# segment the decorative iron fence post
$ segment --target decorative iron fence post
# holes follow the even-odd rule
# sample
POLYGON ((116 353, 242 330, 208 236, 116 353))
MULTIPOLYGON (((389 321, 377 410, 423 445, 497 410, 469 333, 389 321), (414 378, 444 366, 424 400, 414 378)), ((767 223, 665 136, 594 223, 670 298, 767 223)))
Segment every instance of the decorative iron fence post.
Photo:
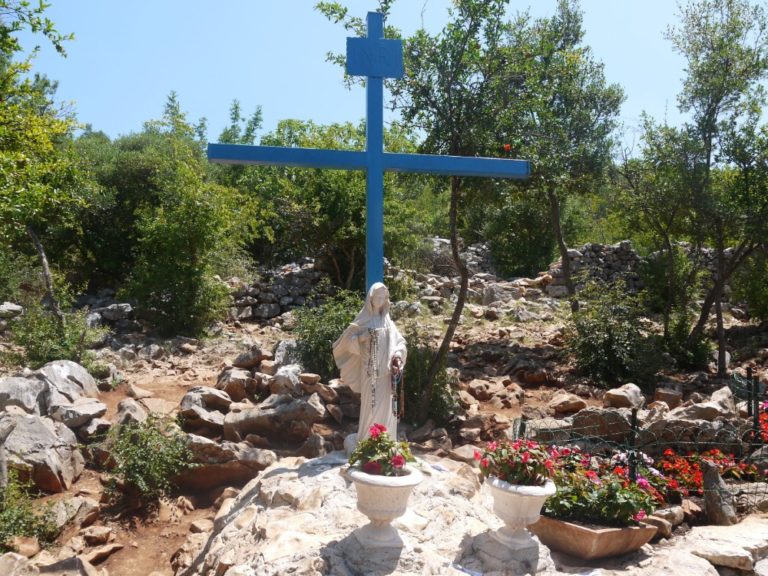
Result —
POLYGON ((637 409, 633 408, 631 414, 629 438, 629 448, 628 455, 629 473, 630 479, 633 483, 636 482, 637 474, 636 467, 637 469, 637 456, 635 448, 636 444, 637 426, 637 409))
POLYGON ((762 444, 762 438, 760 428, 760 412, 759 389, 759 379, 756 377, 749 379, 751 385, 753 404, 753 431, 754 443, 758 445, 762 444))
POLYGON ((747 370, 748 396, 747 409, 747 413, 748 417, 752 417, 754 413, 753 407, 754 401, 754 397, 755 393, 754 388, 752 385, 752 369, 750 366, 747 370))

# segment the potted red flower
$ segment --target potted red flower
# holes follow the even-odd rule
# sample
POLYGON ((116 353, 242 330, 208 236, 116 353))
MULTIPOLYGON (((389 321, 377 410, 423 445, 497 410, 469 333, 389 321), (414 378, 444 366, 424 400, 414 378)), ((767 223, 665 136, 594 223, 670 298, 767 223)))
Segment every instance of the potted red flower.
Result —
POLYGON ((369 524, 355 531, 356 536, 364 547, 396 547, 403 544, 395 528, 390 525, 391 521, 405 513, 410 495, 414 487, 420 483, 423 477, 419 470, 407 464, 415 461, 406 442, 398 442, 391 438, 385 426, 375 423, 369 430, 368 438, 359 442, 349 461, 348 477, 354 482, 357 494, 357 508, 371 520, 369 524))

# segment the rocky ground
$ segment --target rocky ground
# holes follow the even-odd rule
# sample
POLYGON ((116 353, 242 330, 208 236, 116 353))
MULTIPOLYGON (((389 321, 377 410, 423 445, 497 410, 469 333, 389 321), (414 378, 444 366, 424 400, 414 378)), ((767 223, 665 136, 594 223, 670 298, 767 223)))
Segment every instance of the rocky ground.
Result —
MULTIPOLYGON (((15 368, 0 366, 0 407, 19 423, 7 442, 11 465, 31 466, 38 485, 54 494, 45 499, 59 505, 61 523, 68 526, 54 547, 34 557, 40 566, 79 555, 90 560, 97 568, 70 573, 119 576, 178 575, 194 563, 200 547, 213 540, 233 518, 231 506, 243 504, 248 492, 225 486, 242 486, 263 471, 302 466, 297 457, 319 457, 339 447, 345 434, 356 429, 354 396, 343 387, 286 365, 284 342, 291 339, 289 314, 292 282, 289 277, 278 292, 259 284, 237 287, 231 321, 218 327, 213 337, 204 341, 186 339, 156 340, 134 331, 129 306, 106 299, 88 304, 118 332, 98 352, 99 362, 109 368, 100 382, 90 383, 74 369, 50 368, 43 375, 26 372, 14 380, 15 368), (152 512, 138 516, 107 508, 102 502, 105 475, 79 457, 78 446, 89 442, 89 435, 122 421, 142 418, 149 412, 171 416, 180 414, 199 468, 181 478, 182 492, 152 512), (13 443, 33 432, 54 439, 48 448, 33 450, 13 443), (268 303, 281 315, 252 323, 252 317, 267 314, 268 303)), ((462 414, 445 428, 429 424, 417 430, 403 424, 416 452, 446 468, 471 461, 473 446, 510 432, 515 419, 525 415, 529 426, 550 434, 555 417, 561 434, 574 427, 590 427, 621 440, 629 430, 629 408, 640 407, 641 434, 661 436, 673 429, 678 438, 689 429, 715 438, 725 423, 741 424, 740 409, 730 394, 707 374, 666 373, 653 399, 661 401, 647 408, 639 391, 629 386, 611 395, 574 374, 562 348, 567 305, 546 295, 538 286, 542 281, 499 282, 481 271, 473 277, 473 296, 451 346, 449 368, 458 379, 462 414)), ((433 275, 419 278, 420 306, 395 306, 400 324, 417 321, 437 342, 442 335, 452 281, 433 275)), ((733 370, 752 368, 764 379, 768 354, 767 331, 729 315, 727 324, 734 350, 733 370)), ((601 564, 604 568, 625 573, 665 573, 663 567, 654 572, 644 556, 627 565, 601 564)), ((289 490, 273 502, 297 508, 302 497, 289 490)), ((319 558, 310 554, 302 558, 310 575, 319 558)), ((755 562, 768 551, 768 539, 756 545, 755 562)), ((0 563, 0 574, 27 574, 18 566, 13 569, 0 563)), ((569 564, 549 558, 545 566, 553 571, 569 564)), ((34 545, 21 542, 18 551, 33 556, 34 545)), ((227 562, 217 556, 216 574, 224 574, 227 562)), ((321 562, 331 561, 336 553, 331 549, 321 562)), ((477 562, 469 552, 463 562, 477 562)), ((453 487, 461 495, 468 487, 453 487)))

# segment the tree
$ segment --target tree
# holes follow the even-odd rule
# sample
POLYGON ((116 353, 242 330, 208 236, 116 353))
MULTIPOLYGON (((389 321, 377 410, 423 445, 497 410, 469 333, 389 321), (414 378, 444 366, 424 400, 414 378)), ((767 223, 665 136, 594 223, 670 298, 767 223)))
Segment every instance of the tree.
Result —
MULTIPOLYGON (((261 204, 270 206, 277 214, 271 220, 271 237, 260 241, 261 257, 271 257, 265 251, 273 251, 283 259, 309 255, 319 259, 321 265, 329 271, 337 284, 345 288, 362 285, 364 268, 365 220, 361 217, 365 212, 366 187, 364 173, 355 171, 250 167, 242 171, 235 184, 261 200, 261 204)), ((322 125, 294 120, 283 120, 275 131, 264 136, 261 141, 263 145, 355 150, 363 149, 365 142, 365 125, 352 123, 322 125)), ((413 177, 389 173, 385 175, 386 194, 384 204, 385 226, 385 254, 390 258, 414 250, 420 231, 412 204, 407 196, 407 185, 415 181, 413 177)), ((385 130, 385 144, 388 149, 401 152, 414 150, 411 135, 396 124, 385 130)))
POLYGON ((681 24, 669 30, 667 35, 676 50, 682 54, 688 64, 678 103, 681 111, 692 116, 682 129, 695 138, 696 152, 687 168, 695 228, 703 238, 714 244, 716 256, 716 273, 705 296, 698 320, 689 333, 689 345, 700 338, 713 305, 716 310, 719 347, 719 375, 725 375, 725 343, 720 302, 725 283, 764 240, 768 213, 765 173, 766 153, 766 126, 759 126, 762 108, 765 104, 765 91, 762 85, 768 72, 768 22, 764 8, 747 0, 696 0, 681 8, 681 24))
POLYGON ((73 119, 55 109, 51 98, 56 85, 39 75, 31 79, 26 76, 31 70, 31 57, 16 61, 23 49, 15 33, 25 29, 41 34, 48 39, 61 54, 65 54, 63 44, 73 36, 60 34, 44 13, 48 5, 41 3, 34 7, 22 0, 0 0, 0 242, 5 244, 18 243, 22 235, 26 235, 33 245, 41 263, 50 307, 63 329, 64 317, 54 293, 52 274, 40 234, 53 226, 62 227, 74 224, 74 208, 85 202, 82 183, 83 175, 67 144, 74 125, 73 119))
POLYGON ((507 73, 499 77, 498 98, 506 102, 497 121, 498 140, 509 144, 511 155, 531 160, 532 175, 524 187, 543 196, 549 206, 550 220, 561 258, 568 293, 572 298, 575 293, 563 228, 563 204, 566 196, 592 191, 611 162, 612 136, 624 94, 618 85, 608 84, 604 76, 602 64, 594 60, 590 48, 582 44, 584 35, 582 15, 575 0, 559 0, 555 16, 531 21, 527 15, 520 16, 513 24, 503 52, 507 73))

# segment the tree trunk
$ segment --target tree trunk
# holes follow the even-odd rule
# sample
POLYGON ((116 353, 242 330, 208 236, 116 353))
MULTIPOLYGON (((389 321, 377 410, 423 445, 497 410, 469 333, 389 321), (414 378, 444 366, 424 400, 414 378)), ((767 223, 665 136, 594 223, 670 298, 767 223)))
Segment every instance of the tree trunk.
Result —
POLYGON ((668 237, 664 238, 664 246, 667 253, 668 262, 667 275, 666 297, 664 306, 663 319, 663 337, 666 343, 669 339, 669 331, 670 319, 674 304, 675 296, 674 292, 675 272, 675 255, 673 251, 673 247, 668 237))
POLYGON ((31 226, 27 226, 26 230, 34 246, 38 253, 42 268, 44 281, 46 288, 46 298, 50 306, 52 311, 58 322, 61 329, 63 330, 65 326, 65 318, 56 299, 53 286, 53 281, 48 261, 43 246, 34 230, 31 226))
POLYGON ((570 261, 568 253, 568 248, 564 240, 562 232, 560 206, 555 190, 551 186, 547 190, 547 196, 550 207, 550 217, 556 239, 561 257, 562 267, 563 274, 568 294, 571 301, 571 307, 573 312, 577 312, 579 307, 578 302, 575 296, 575 289, 571 274, 570 261))
POLYGON ((429 369, 426 384, 421 396, 419 410, 419 419, 422 423, 427 419, 429 407, 433 392, 435 379, 440 368, 444 363, 453 337, 460 321, 468 289, 468 270, 459 253, 459 241, 457 227, 458 206, 460 198, 460 178, 455 176, 451 180, 451 196, 449 217, 450 227, 450 239, 452 256, 460 277, 460 288, 456 304, 440 347, 433 357, 429 369))
POLYGON ((715 307, 717 324, 718 356, 717 366, 718 368, 717 374, 718 378, 723 379, 726 377, 726 346, 725 333, 723 324, 722 305, 722 300, 721 296, 718 296, 715 301, 715 307))

